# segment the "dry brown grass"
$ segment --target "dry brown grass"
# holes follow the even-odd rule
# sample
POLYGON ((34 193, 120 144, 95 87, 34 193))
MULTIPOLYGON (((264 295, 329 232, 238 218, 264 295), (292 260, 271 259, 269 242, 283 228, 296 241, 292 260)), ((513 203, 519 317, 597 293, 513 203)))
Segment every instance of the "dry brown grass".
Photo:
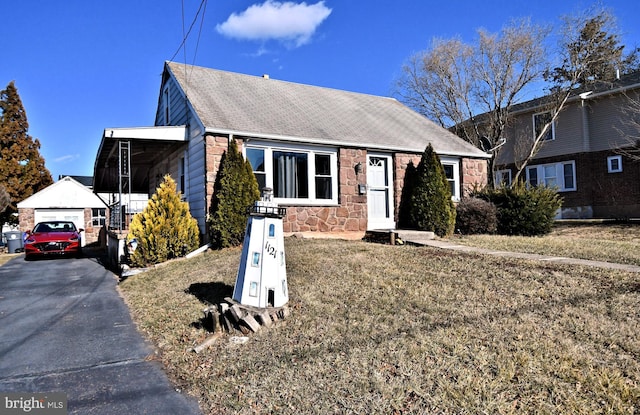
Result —
POLYGON ((539 254, 612 262, 635 265, 640 265, 640 224, 636 223, 576 225, 563 223, 555 225, 551 234, 540 237, 527 237, 492 235, 480 235, 456 236, 451 238, 460 244, 498 250, 539 254))
POLYGON ((0 266, 4 265, 5 263, 14 258, 22 254, 19 253, 15 254, 10 254, 5 252, 1 252, 0 255, 0 266))
POLYGON ((291 315, 285 322, 250 336, 248 344, 234 345, 226 336, 201 355, 189 351, 209 334, 198 325, 203 305, 231 294, 241 250, 237 249, 210 252, 191 260, 179 261, 124 281, 121 286, 140 328, 151 338, 174 383, 199 399, 205 414, 317 414, 470 413, 509 414, 538 413, 591 414, 595 413, 634 414, 640 409, 640 274, 449 252, 430 248, 378 245, 355 241, 286 239, 291 315))

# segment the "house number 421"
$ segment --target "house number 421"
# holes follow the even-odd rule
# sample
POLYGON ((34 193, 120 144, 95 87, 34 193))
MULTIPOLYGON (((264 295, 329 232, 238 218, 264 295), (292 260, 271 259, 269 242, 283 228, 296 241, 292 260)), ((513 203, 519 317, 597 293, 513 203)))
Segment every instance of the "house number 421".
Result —
POLYGON ((266 253, 274 258, 276 258, 276 247, 272 246, 268 240, 265 245, 265 249, 266 253))

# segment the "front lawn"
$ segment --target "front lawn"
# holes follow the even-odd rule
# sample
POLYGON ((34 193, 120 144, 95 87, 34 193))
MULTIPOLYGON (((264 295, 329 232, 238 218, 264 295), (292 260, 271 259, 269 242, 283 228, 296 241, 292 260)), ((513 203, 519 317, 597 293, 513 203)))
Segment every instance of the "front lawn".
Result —
POLYGON ((640 266, 640 224, 636 223, 604 224, 582 224, 560 223, 555 225, 551 233, 542 237, 529 237, 494 235, 481 235, 455 236, 451 240, 465 245, 497 250, 531 253, 620 263, 640 266))
POLYGON ((199 324, 205 304, 231 295, 240 255, 240 248, 205 253, 190 260, 177 261, 125 280, 120 286, 140 329, 149 336, 175 385, 198 398, 206 414, 369 414, 491 413, 495 414, 547 413, 552 414, 637 413, 640 403, 640 274, 453 252, 424 247, 378 245, 358 241, 291 239, 286 240, 291 317, 275 326, 251 335, 247 344, 234 344, 227 335, 200 355, 189 350, 210 335, 199 324))

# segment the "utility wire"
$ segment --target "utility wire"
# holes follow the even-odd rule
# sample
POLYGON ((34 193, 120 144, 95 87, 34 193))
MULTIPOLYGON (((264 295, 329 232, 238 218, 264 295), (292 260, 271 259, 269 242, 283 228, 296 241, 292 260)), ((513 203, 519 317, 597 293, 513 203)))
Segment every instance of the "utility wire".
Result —
POLYGON ((195 61, 198 50, 199 44, 201 37, 202 31, 204 24, 204 20, 206 13, 206 4, 207 0, 203 0, 204 6, 199 29, 194 53, 193 60, 192 64, 195 64, 195 61))
MULTIPOLYGON (((183 28, 183 38, 179 46, 169 61, 173 61, 182 48, 185 46, 187 39, 191 32, 194 26, 197 21, 199 15, 205 5, 207 0, 202 0, 199 7, 197 12, 186 34, 184 34, 184 2, 182 12, 183 28)), ((202 17, 202 22, 204 19, 204 14, 202 17)), ((201 23, 200 32, 202 29, 202 25, 201 23)), ((186 55, 186 50, 185 53, 186 55)))

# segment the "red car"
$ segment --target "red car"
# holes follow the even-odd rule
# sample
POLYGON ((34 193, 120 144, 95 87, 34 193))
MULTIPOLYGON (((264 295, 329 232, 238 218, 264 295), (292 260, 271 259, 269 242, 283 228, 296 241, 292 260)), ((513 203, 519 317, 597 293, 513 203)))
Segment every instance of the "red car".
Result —
POLYGON ((72 221, 48 221, 37 223, 32 231, 28 231, 24 243, 25 260, 31 259, 38 256, 55 255, 71 255, 80 256, 82 252, 81 245, 81 238, 80 233, 83 229, 78 230, 72 221))

